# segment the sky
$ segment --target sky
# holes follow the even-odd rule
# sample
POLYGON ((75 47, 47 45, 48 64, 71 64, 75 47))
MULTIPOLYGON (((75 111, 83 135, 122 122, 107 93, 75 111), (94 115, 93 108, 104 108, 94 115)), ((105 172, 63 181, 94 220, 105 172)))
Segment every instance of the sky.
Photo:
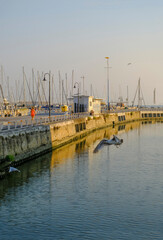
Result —
POLYGON ((110 101, 117 101, 121 95, 125 101, 127 94, 127 85, 129 93, 129 100, 130 104, 134 98, 139 78, 141 79, 141 87, 144 99, 146 104, 153 104, 153 92, 156 87, 156 104, 163 104, 163 96, 162 92, 163 86, 163 13, 163 0, 53 0, 0 0, 0 66, 3 66, 4 75, 9 77, 13 91, 16 91, 15 80, 21 85, 23 81, 22 72, 23 65, 28 79, 31 79, 32 69, 36 72, 47 72, 51 71, 54 76, 55 85, 58 93, 58 71, 60 71, 62 80, 65 80, 65 75, 67 72, 68 84, 69 89, 71 89, 72 70, 74 70, 74 82, 81 82, 80 91, 82 94, 83 89, 81 76, 84 76, 84 88, 85 92, 90 93, 90 85, 92 84, 93 92, 96 97, 106 98, 107 79, 106 68, 106 61, 105 57, 109 57, 109 83, 110 101))

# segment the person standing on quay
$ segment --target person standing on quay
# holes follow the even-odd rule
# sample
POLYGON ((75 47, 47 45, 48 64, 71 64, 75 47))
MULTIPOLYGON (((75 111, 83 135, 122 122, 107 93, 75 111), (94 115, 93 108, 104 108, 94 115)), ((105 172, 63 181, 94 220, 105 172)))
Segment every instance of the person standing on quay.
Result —
POLYGON ((33 106, 31 109, 31 116, 32 120, 34 120, 35 114, 35 110, 33 106))

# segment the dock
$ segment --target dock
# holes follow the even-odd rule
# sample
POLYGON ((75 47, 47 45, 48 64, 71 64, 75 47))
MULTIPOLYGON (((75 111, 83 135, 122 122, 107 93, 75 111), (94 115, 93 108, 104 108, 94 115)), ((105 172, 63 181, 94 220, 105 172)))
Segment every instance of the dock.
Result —
POLYGON ((106 128, 110 126, 120 126, 130 122, 143 121, 159 121, 163 122, 163 109, 138 109, 132 110, 126 109, 126 110, 111 112, 103 114, 98 114, 91 116, 87 113, 68 115, 39 118, 32 122, 29 120, 28 124, 24 119, 16 120, 21 122, 21 124, 10 121, 6 122, 6 126, 3 122, 3 128, 1 123, 0 134, 0 176, 1 178, 5 176, 9 166, 16 166, 21 164, 26 161, 33 159, 47 152, 51 151, 69 143, 87 136, 90 133, 99 129, 106 128), (13 159, 11 163, 8 158, 12 156, 13 159))

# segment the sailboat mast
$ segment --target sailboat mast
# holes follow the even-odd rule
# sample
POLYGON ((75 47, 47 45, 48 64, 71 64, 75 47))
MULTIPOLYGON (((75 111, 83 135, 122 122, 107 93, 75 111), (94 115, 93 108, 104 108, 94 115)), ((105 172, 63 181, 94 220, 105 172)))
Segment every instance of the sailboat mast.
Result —
POLYGON ((34 80, 35 76, 34 75, 34 69, 32 69, 32 81, 33 93, 33 101, 34 99, 34 90, 35 92, 34 80))
POLYGON ((65 95, 66 99, 66 103, 68 106, 68 88, 67 77, 67 73, 65 74, 66 84, 66 95, 65 93, 66 97, 65 95))
POLYGON ((7 90, 8 94, 8 101, 10 102, 11 101, 10 97, 10 93, 9 88, 10 90, 9 85, 9 76, 7 76, 7 88, 8 92, 7 90))
POLYGON ((153 103, 156 104, 156 88, 154 88, 153 95, 153 103))
POLYGON ((63 95, 64 87, 64 80, 62 80, 62 106, 64 103, 64 93, 63 95))
POLYGON ((141 100, 140 93, 141 95, 140 90, 140 79, 139 77, 138 84, 138 107, 142 106, 141 105, 141 100))
POLYGON ((15 80, 16 92, 15 92, 16 94, 15 99, 16 97, 15 101, 17 104, 18 99, 18 87, 17 80, 15 80))
POLYGON ((1 85, 3 85, 3 66, 1 64, 1 85))
POLYGON ((61 90, 61 78, 60 71, 58 72, 59 74, 59 103, 60 105, 62 101, 61 90))
POLYGON ((83 96, 85 94, 84 85, 84 81, 85 77, 83 76, 81 77, 83 81, 83 96))
POLYGON ((72 93, 71 97, 73 97, 73 93, 74 85, 74 70, 72 70, 72 90, 71 95, 72 93))
POLYGON ((52 75, 52 106, 54 103, 54 75, 52 75))
POLYGON ((26 104, 26 95, 25 82, 25 76, 24 65, 23 67, 23 101, 25 106, 26 104))

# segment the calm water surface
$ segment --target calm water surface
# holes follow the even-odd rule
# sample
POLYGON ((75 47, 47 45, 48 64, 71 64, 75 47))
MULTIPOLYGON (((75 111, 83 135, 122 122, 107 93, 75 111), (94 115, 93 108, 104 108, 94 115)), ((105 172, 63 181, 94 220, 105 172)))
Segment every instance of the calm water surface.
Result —
POLYGON ((98 131, 79 142, 73 144, 29 162, 24 165, 17 167, 21 170, 21 174, 16 172, 12 174, 7 178, 0 181, 0 240, 12 239, 17 240, 27 239, 31 240, 36 239, 42 240, 55 239, 117 239, 144 239, 163 239, 163 140, 163 125, 160 123, 151 124, 133 123, 134 124, 119 127, 120 132, 117 128, 98 131), (106 146, 94 155, 93 150, 101 139, 105 136, 109 138, 114 134, 124 139, 124 143, 118 148, 114 146, 106 146))

